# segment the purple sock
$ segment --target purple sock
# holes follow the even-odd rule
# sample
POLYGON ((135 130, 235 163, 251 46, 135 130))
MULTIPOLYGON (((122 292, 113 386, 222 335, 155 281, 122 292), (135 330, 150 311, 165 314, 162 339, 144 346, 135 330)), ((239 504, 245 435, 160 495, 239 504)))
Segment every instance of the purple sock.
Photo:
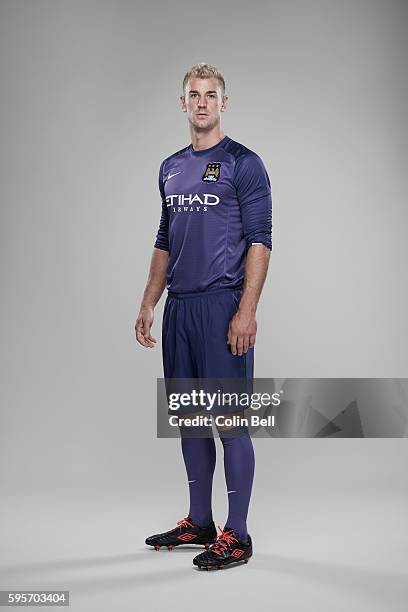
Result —
POLYGON ((183 428, 180 426, 182 452, 187 473, 189 486, 190 498, 190 504, 189 515, 193 523, 203 527, 208 525, 213 519, 211 502, 213 477, 216 461, 216 451, 215 442, 211 428, 208 429, 208 437, 188 437, 183 435, 183 428))
POLYGON ((233 435, 233 431, 231 429, 226 435, 220 431, 220 436, 224 449, 224 466, 229 504, 229 511, 227 520, 224 529, 227 527, 236 531, 242 540, 246 542, 248 534, 247 529, 247 517, 252 488, 255 465, 255 459, 252 441, 248 434, 244 435, 240 434, 235 437, 233 435))

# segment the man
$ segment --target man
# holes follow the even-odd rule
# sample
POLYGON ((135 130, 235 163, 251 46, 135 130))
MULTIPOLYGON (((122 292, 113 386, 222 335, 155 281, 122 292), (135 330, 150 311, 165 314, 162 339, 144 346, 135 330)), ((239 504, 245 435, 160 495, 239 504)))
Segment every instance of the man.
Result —
MULTIPOLYGON (((163 318, 162 347, 165 378, 252 379, 257 326, 256 309, 266 276, 272 243, 272 206, 270 181, 262 161, 257 154, 225 135, 221 128, 221 115, 227 108, 224 78, 214 66, 203 63, 193 66, 184 77, 181 107, 189 121, 191 144, 166 158, 160 165, 159 186, 162 202, 161 219, 151 261, 149 276, 135 328, 137 341, 144 347, 153 348, 156 342, 151 333, 154 309, 167 284, 168 293, 163 318)), ((206 437, 194 437, 179 417, 182 451, 188 477, 190 496, 190 513, 173 530, 146 538, 146 543, 158 549, 162 546, 172 547, 185 543, 205 545, 207 550, 194 558, 193 563, 200 568, 210 569, 249 559, 252 554, 252 543, 246 523, 254 473, 254 451, 247 427, 217 427, 224 449, 224 463, 229 503, 228 519, 218 538, 212 516, 211 497, 216 451, 212 428, 207 428, 206 437)))

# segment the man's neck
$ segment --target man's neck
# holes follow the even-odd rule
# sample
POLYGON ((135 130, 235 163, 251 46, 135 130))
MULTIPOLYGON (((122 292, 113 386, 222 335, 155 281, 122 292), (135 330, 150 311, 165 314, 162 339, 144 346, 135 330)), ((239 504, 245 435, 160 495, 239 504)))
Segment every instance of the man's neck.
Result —
POLYGON ((198 132, 198 133, 193 130, 191 132, 191 142, 192 146, 195 151, 204 150, 210 148, 214 146, 224 138, 225 134, 219 128, 210 132, 198 132))

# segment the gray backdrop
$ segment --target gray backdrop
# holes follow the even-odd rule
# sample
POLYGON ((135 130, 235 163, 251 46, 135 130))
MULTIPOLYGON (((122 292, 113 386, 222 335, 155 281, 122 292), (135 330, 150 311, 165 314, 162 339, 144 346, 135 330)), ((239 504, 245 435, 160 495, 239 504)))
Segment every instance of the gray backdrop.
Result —
MULTIPOLYGON (((1 318, 2 376, 0 493, 0 588, 70 589, 74 611, 156 609, 169 604, 188 610, 195 596, 198 609, 217 606, 223 596, 234 609, 263 609, 271 601, 277 610, 348 610, 403 610, 407 598, 407 440, 254 440, 257 466, 249 519, 256 554, 248 565, 205 576, 192 569, 193 548, 157 553, 144 547, 145 536, 170 528, 188 511, 187 483, 178 441, 155 438, 155 378, 162 375, 160 345, 149 351, 135 344, 133 330, 161 209, 156 177, 162 158, 190 143, 186 118, 178 106, 182 77, 193 62, 213 62, 224 73, 230 98, 223 125, 224 133, 259 153, 268 169, 273 187, 273 254, 258 316, 257 377, 407 377, 407 120, 407 3, 402 1, 189 2, 0 0, 1 113, 1 318)), ((220 440, 214 488, 214 518, 223 527, 227 510, 220 440)), ((153 335, 159 340, 163 300, 157 309, 153 335)))

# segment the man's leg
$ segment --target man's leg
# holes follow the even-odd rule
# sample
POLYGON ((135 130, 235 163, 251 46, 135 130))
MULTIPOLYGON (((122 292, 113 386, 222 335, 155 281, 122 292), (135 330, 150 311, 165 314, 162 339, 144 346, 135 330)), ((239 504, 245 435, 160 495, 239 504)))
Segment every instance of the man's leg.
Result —
MULTIPOLYGON (((179 417, 179 426, 182 454, 186 469, 189 488, 190 503, 189 516, 195 525, 206 526, 212 522, 212 486, 216 460, 216 448, 213 433, 211 427, 185 427, 181 417, 179 417)), ((182 298, 168 298, 163 319, 163 361, 165 377, 179 379, 192 379, 197 376, 196 363, 191 352, 191 325, 192 321, 191 304, 182 298)), ((196 414, 188 414, 191 419, 196 414)))
MULTIPOLYGON (((145 539, 145 543, 158 550, 162 547, 166 547, 170 550, 182 544, 192 544, 203 545, 207 548, 217 540, 216 528, 212 519, 211 503, 212 481, 215 464, 215 443, 212 430, 207 432, 207 437, 193 437, 184 430, 185 425, 178 423, 181 430, 181 446, 189 483, 190 497, 190 506, 189 515, 177 522, 177 526, 167 532, 155 534, 145 539)), ((171 379, 191 379, 195 377, 194 363, 190 352, 186 325, 185 308, 181 299, 167 297, 164 311, 162 340, 164 375, 166 380, 166 390, 178 385, 180 381, 174 381, 171 379)), ((203 435, 202 427, 198 434, 203 435)))
POLYGON ((244 425, 240 427, 224 428, 218 427, 220 438, 223 445, 224 453, 224 467, 227 489, 229 509, 224 531, 233 530, 239 534, 241 540, 246 541, 248 536, 247 527, 247 518, 254 476, 255 462, 255 456, 252 441, 249 435, 248 430, 244 425))
MULTIPOLYGON (((205 329, 198 354, 198 365, 199 375, 208 379, 230 379, 227 387, 232 383, 233 379, 237 379, 237 390, 252 392, 252 387, 254 364, 254 349, 250 349, 247 353, 241 356, 233 355, 227 342, 227 337, 229 322, 237 311, 242 292, 239 290, 220 293, 209 294, 200 300, 201 319, 206 322, 205 329)), ((229 505, 229 511, 224 530, 228 528, 237 532, 242 540, 247 541, 247 518, 254 476, 255 464, 254 448, 247 427, 242 425, 238 427, 217 426, 224 451, 224 467, 229 505)), ((232 411, 225 412, 222 408, 220 412, 226 416, 232 416, 232 411)), ((244 416, 241 412, 236 415, 244 416)))
MULTIPOLYGON (((182 426, 182 420, 179 426, 181 441, 182 452, 187 473, 189 488, 190 504, 189 513, 188 513, 194 524, 204 527, 210 524, 213 520, 212 511, 212 490, 213 478, 216 462, 216 448, 213 433, 211 427, 200 427, 182 426)), ((195 415, 189 415, 190 418, 195 415)))

